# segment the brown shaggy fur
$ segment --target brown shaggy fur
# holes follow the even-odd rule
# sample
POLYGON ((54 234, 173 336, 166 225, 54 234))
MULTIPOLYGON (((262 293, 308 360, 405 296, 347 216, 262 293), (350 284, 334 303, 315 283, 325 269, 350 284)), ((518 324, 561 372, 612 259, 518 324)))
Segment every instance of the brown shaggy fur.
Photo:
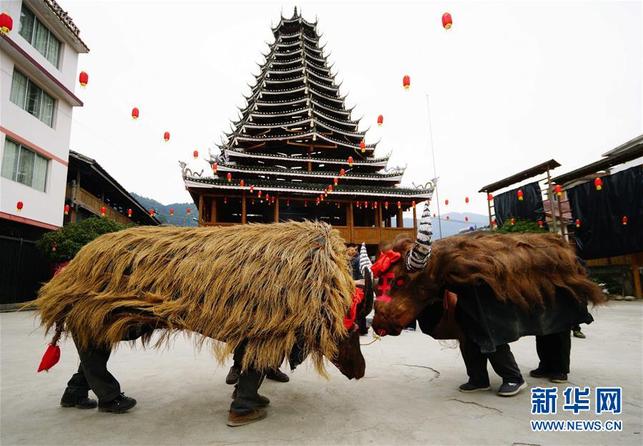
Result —
POLYGON ((342 320, 349 307, 354 287, 351 277, 344 243, 338 233, 325 223, 289 222, 269 225, 252 224, 229 227, 178 228, 174 227, 139 227, 104 235, 85 246, 63 271, 42 287, 36 302, 43 325, 49 330, 54 325, 72 334, 82 348, 92 344, 102 344, 113 348, 134 325, 143 324, 166 330, 157 345, 167 341, 172 332, 189 331, 200 334, 199 344, 207 337, 227 344, 214 342, 216 357, 221 361, 244 339, 248 340, 243 367, 250 365, 258 369, 276 368, 287 357, 297 339, 303 344, 304 352, 310 354, 319 373, 325 375, 323 355, 332 360, 337 354, 337 345, 347 333, 342 320))
MULTIPOLYGON (((422 282, 426 282, 424 289, 430 292, 449 285, 476 285, 484 282, 492 288, 497 298, 502 301, 510 300, 525 309, 531 306, 544 304, 547 299, 555 299, 556 289, 562 289, 568 292, 570 296, 580 302, 598 304, 605 301, 605 297, 598 286, 588 278, 583 267, 578 262, 574 251, 559 235, 548 233, 534 233, 506 234, 481 232, 473 234, 451 237, 434 242, 430 260, 426 269, 420 273, 422 282)), ((413 240, 406 239, 395 242, 394 250, 404 253, 412 246, 413 240)))

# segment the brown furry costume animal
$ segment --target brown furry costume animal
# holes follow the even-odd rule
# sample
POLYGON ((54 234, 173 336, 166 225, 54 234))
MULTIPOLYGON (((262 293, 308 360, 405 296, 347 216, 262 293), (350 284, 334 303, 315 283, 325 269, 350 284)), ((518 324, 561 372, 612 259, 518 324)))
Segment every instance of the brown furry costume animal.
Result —
MULTIPOLYGON (((81 349, 95 343, 113 347, 124 338, 132 327, 143 325, 166 330, 156 345, 166 342, 172 332, 188 331, 200 334, 199 343, 209 338, 227 343, 214 343, 216 356, 220 361, 243 341, 247 340, 243 368, 269 369, 278 367, 298 342, 304 354, 310 354, 319 373, 325 375, 323 356, 332 359, 338 355, 338 343, 348 335, 342 320, 351 304, 354 286, 349 269, 344 242, 336 231, 326 224, 309 222, 289 222, 280 224, 190 228, 164 227, 139 227, 104 235, 85 246, 63 271, 41 288, 36 304, 43 324, 49 330, 56 324, 56 330, 72 333, 81 349)), ((149 341, 149 333, 142 341, 149 341)))
MULTIPOLYGON (((490 288, 494 298, 501 302, 514 304, 526 313, 549 304, 560 296, 561 291, 582 305, 603 303, 606 299, 599 287, 588 278, 583 267, 579 263, 573 250, 560 236, 548 233, 505 234, 481 232, 472 234, 451 237, 434 242, 428 263, 424 269, 418 272, 406 270, 404 259, 414 245, 414 241, 408 238, 397 240, 393 247, 394 252, 400 253, 400 261, 393 264, 387 271, 393 273, 391 281, 394 285, 388 293, 391 302, 385 303, 380 298, 375 307, 376 315, 372 326, 382 334, 397 334, 429 304, 442 301, 444 289, 485 285, 490 288)), ((378 297, 383 293, 379 288, 378 297)))

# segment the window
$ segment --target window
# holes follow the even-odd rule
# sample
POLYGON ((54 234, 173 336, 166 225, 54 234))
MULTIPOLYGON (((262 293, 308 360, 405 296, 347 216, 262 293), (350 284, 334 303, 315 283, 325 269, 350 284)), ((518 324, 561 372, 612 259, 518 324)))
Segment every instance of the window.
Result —
POLYGON ((19 71, 14 69, 10 98, 11 102, 19 106, 49 126, 53 127, 55 104, 55 99, 45 92, 19 71))
POLYGON ((26 147, 6 138, 2 162, 1 173, 2 177, 24 184, 40 191, 45 191, 48 166, 48 160, 26 147))
POLYGON ((45 25, 35 17, 35 14, 23 4, 21 12, 20 23, 20 29, 19 33, 23 37, 39 52, 57 68, 59 67, 59 56, 61 47, 61 43, 45 25))

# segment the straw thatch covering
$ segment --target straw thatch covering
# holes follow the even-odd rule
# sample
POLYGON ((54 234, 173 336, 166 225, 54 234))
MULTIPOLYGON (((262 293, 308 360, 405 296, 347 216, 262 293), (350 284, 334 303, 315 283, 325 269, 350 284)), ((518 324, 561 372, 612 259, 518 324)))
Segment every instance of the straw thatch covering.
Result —
MULTIPOLYGON (((336 356, 338 342, 347 335, 342 320, 350 306, 354 289, 344 243, 338 233, 325 223, 289 222, 280 224, 189 228, 165 227, 139 227, 104 235, 85 246, 63 271, 41 288, 36 304, 43 324, 48 330, 53 327, 73 334, 81 348, 99 344, 114 347, 134 327, 144 325, 166 330, 155 346, 167 341, 171 333, 183 330, 198 333, 199 344, 207 337, 227 344, 214 342, 216 357, 221 361, 243 340, 248 340, 243 367, 251 366, 261 369, 276 367, 287 357, 296 341, 311 355, 318 372, 324 374, 323 355, 330 359, 336 356)), ((149 341, 149 333, 142 341, 149 341)))

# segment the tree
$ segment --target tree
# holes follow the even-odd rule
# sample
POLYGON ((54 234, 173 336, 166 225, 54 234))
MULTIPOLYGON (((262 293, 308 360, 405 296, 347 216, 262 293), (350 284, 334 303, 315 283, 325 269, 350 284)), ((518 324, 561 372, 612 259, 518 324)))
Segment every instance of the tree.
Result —
POLYGON ((538 233, 547 232, 546 229, 540 227, 537 222, 532 221, 528 220, 524 220, 516 219, 513 225, 511 223, 511 219, 507 219, 503 224, 503 225, 497 228, 497 232, 502 233, 524 233, 529 232, 538 233))
POLYGON ((54 263, 62 262, 71 260, 83 246, 103 234, 118 231, 131 226, 122 224, 108 218, 92 217, 77 223, 70 223, 55 231, 44 234, 37 243, 38 248, 54 263))

